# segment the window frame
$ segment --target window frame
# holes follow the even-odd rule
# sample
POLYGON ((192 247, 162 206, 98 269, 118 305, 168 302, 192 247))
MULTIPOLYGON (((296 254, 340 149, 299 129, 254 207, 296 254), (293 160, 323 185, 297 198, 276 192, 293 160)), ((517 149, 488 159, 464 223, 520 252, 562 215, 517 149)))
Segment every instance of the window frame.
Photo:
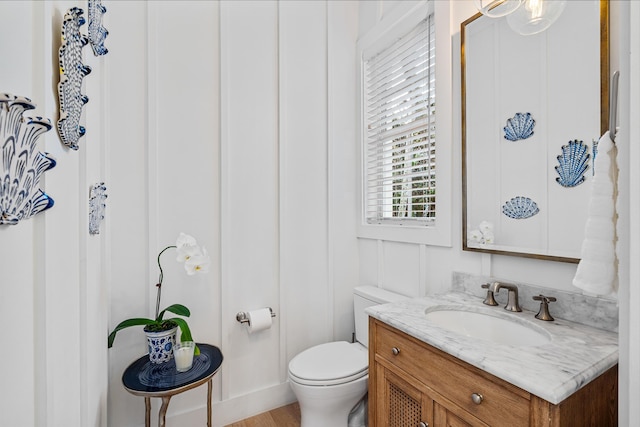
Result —
POLYGON ((452 238, 452 137, 451 48, 449 24, 449 3, 430 0, 432 1, 400 2, 357 42, 358 75, 359 159, 359 182, 358 237, 394 241, 427 244, 437 246, 451 246, 452 238), (390 220, 379 223, 368 223, 366 216, 365 176, 366 172, 366 126, 364 110, 365 102, 365 61, 405 34, 407 28, 414 28, 430 14, 434 12, 434 20, 436 39, 436 83, 435 87, 437 100, 436 117, 436 163, 436 219, 434 225, 420 224, 390 220))

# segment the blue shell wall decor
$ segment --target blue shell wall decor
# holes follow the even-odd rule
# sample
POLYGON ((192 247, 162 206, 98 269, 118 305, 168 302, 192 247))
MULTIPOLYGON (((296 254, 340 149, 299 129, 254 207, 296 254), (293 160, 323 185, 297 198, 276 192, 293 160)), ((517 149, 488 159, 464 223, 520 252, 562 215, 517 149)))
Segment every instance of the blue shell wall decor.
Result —
POLYGON ((575 140, 570 142, 566 145, 562 146, 562 154, 557 157, 559 165, 554 168, 560 176, 556 178, 557 183, 564 187, 574 187, 584 182, 586 177, 584 175, 589 166, 588 163, 590 156, 587 152, 589 147, 581 141, 575 140))
POLYGON ((58 132, 63 143, 74 151, 79 148, 78 141, 85 133, 85 128, 79 124, 83 106, 89 101, 87 96, 80 94, 83 78, 91 72, 91 67, 82 64, 82 49, 88 42, 88 38, 80 33, 80 28, 85 22, 82 9, 73 6, 65 15, 62 25, 62 44, 59 50, 60 81, 58 85, 58 93, 60 113, 60 118, 57 123, 58 132))
POLYGON ((108 31, 102 25, 102 18, 104 13, 106 13, 106 9, 102 4, 101 0, 88 0, 88 16, 89 20, 88 29, 88 37, 95 56, 99 56, 107 54, 108 50, 104 45, 104 41, 108 34, 108 31))
POLYGON ((23 113, 27 110, 34 109, 35 105, 28 98, 15 96, 7 94, 0 94, 0 148, 1 152, 0 173, 0 224, 15 225, 21 220, 26 219, 53 206, 54 201, 39 188, 40 180, 44 173, 56 165, 56 161, 45 153, 37 151, 36 146, 39 136, 52 128, 51 120, 40 117, 23 117, 23 113))
POLYGON ((531 199, 527 197, 521 196, 516 196, 508 201, 502 206, 502 210, 503 214, 511 218, 516 219, 524 219, 529 218, 535 215, 540 211, 536 203, 531 199))
POLYGON ((533 135, 533 129, 535 125, 535 121, 532 117, 530 113, 516 113, 514 117, 507 120, 507 125, 503 129, 505 133, 504 138, 510 141, 514 141, 526 139, 533 135))

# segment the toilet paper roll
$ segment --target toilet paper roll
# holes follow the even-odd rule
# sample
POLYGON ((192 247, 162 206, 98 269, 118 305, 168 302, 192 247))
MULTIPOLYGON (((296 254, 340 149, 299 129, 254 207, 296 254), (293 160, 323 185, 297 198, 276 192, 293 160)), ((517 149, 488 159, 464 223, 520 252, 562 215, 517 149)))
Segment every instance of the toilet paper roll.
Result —
POLYGON ((272 324, 271 310, 268 308, 263 308, 257 310, 249 311, 248 314, 249 325, 248 328, 250 333, 261 331, 270 328, 272 324))

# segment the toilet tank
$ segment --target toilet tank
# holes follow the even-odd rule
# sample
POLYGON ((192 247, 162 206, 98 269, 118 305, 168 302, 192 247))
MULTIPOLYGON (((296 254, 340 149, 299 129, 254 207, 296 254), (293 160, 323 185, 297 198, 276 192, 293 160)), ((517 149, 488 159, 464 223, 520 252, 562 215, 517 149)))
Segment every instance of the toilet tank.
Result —
POLYGON ((366 308, 371 306, 408 299, 408 297, 386 290, 372 286, 359 286, 354 289, 354 305, 355 327, 356 340, 366 347, 368 347, 368 316, 365 312, 366 308))

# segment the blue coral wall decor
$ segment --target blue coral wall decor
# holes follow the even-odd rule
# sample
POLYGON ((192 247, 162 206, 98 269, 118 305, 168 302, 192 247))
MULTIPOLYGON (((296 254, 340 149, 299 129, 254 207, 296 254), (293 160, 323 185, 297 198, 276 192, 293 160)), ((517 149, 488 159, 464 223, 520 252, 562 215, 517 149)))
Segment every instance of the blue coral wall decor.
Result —
POLYGON ((90 234, 95 235, 100 233, 100 225, 103 219, 106 206, 105 200, 107 198, 105 182, 100 182, 91 186, 89 200, 89 230, 90 234))
POLYGON ((0 224, 15 225, 21 220, 26 219, 53 206, 54 201, 38 187, 43 173, 57 165, 55 160, 46 153, 36 151, 36 144, 40 135, 52 129, 51 120, 40 117, 29 117, 23 118, 23 113, 27 110, 34 109, 35 105, 28 98, 15 96, 7 94, 0 94, 0 148, 1 152, 0 173, 0 224))
POLYGON ((108 34, 108 31, 102 26, 102 18, 107 9, 102 4, 101 0, 88 0, 88 16, 89 20, 88 29, 88 37, 95 56, 99 56, 107 54, 108 50, 104 45, 104 41, 108 34))
POLYGON ((59 50, 60 80, 58 86, 58 93, 60 113, 60 117, 57 123, 58 132, 63 144, 76 151, 79 147, 77 142, 85 133, 85 128, 79 124, 83 107, 88 101, 88 97, 81 94, 82 79, 91 72, 91 67, 82 64, 82 49, 88 42, 88 38, 80 33, 80 28, 85 22, 82 9, 73 7, 65 14, 62 25, 62 44, 59 50))

